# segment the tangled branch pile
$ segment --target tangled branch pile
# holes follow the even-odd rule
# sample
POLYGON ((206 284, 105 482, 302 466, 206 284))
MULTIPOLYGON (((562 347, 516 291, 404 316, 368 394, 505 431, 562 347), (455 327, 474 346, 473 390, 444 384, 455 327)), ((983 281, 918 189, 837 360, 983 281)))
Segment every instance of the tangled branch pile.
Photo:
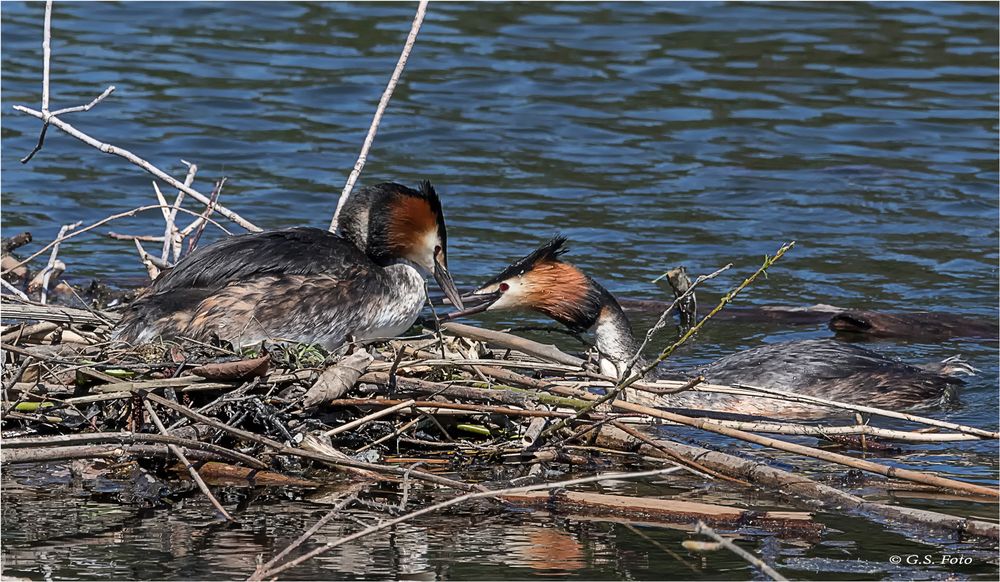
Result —
MULTIPOLYGON (((797 506, 847 511, 870 518, 900 520, 963 535, 997 539, 996 524, 868 501, 837 488, 755 461, 671 439, 642 425, 680 424, 851 468, 894 477, 866 485, 963 494, 969 500, 995 501, 995 490, 929 473, 890 469, 886 465, 746 431, 805 434, 867 448, 884 447, 887 438, 919 441, 927 436, 942 440, 997 439, 997 434, 951 424, 948 432, 892 431, 867 424, 833 426, 724 420, 687 416, 618 399, 592 406, 614 381, 589 370, 587 363, 554 347, 509 334, 449 322, 442 329, 379 344, 353 345, 331 355, 311 346, 263 346, 254 353, 236 354, 224 346, 190 342, 128 346, 106 342, 114 313, 7 301, 3 317, 30 320, 4 327, 3 463, 49 462, 68 459, 103 459, 97 467, 119 467, 106 460, 129 460, 133 470, 165 484, 156 494, 197 494, 197 489, 179 484, 176 473, 189 473, 224 518, 234 519, 214 496, 206 482, 264 486, 310 487, 344 478, 399 483, 403 503, 384 507, 399 514, 414 481, 455 489, 516 504, 681 523, 700 520, 734 529, 748 526, 770 528, 792 535, 816 535, 821 529, 806 513, 757 511, 747 508, 568 491, 555 494, 509 491, 524 486, 550 490, 562 485, 545 482, 555 475, 585 473, 602 479, 606 471, 687 471, 669 477, 681 484, 715 479, 734 487, 763 486, 794 496, 797 506)), ((633 385, 639 391, 732 390, 736 388, 663 381, 633 385)), ((932 425, 950 424, 883 410, 884 414, 932 425)), ((782 396, 758 392, 760 398, 782 396)))

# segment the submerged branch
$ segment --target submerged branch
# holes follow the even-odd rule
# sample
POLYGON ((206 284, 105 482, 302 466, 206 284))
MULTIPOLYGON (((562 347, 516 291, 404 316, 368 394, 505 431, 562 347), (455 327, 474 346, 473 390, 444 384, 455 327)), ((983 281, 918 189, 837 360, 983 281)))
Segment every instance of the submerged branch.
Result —
POLYGON ((492 497, 496 498, 514 494, 557 489, 575 485, 605 480, 613 480, 632 479, 664 475, 678 471, 681 467, 670 468, 628 473, 610 473, 546 484, 470 493, 437 503, 394 519, 385 521, 321 546, 295 559, 262 571, 255 572, 248 580, 260 580, 274 576, 339 546, 361 538, 376 532, 433 512, 461 503, 481 498, 492 497))

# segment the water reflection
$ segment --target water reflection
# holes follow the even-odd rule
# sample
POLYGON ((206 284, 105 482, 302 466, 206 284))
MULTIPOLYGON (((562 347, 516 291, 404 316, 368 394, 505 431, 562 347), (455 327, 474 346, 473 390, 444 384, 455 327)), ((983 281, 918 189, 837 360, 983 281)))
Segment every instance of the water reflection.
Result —
MULTIPOLYGON (((200 495, 185 497, 170 508, 150 510, 96 500, 88 482, 75 481, 64 464, 40 470, 28 467, 5 470, 3 516, 5 573, 47 578, 164 579, 241 579, 254 569, 256 555, 273 556, 328 511, 329 503, 306 502, 297 490, 268 490, 240 516, 240 523, 231 527, 207 517, 212 511, 200 495), (49 488, 23 485, 49 479, 49 488), (59 513, 45 510, 58 502, 59 513)), ((643 579, 684 578, 732 579, 750 577, 749 566, 727 552, 694 552, 682 547, 684 540, 695 539, 689 525, 633 524, 615 519, 533 512, 512 512, 487 502, 404 523, 355 543, 343 545, 288 572, 290 579, 518 579, 548 577, 643 579)), ((890 553, 932 551, 962 556, 970 562, 959 567, 934 565, 919 569, 930 579, 956 573, 968 575, 996 574, 990 551, 949 540, 918 536, 926 546, 908 541, 910 533, 881 528, 849 518, 824 515, 818 518, 828 528, 820 540, 805 540, 749 530, 735 539, 784 571, 810 577, 840 573, 913 575, 913 568, 887 567, 886 558, 890 553)), ((686 496, 672 493, 681 483, 674 481, 663 484, 619 483, 605 492, 650 495, 768 508, 767 496, 749 495, 745 490, 719 490, 717 494, 691 488, 686 496)), ((293 556, 353 532, 381 517, 358 508, 326 525, 293 556)), ((237 505, 246 494, 246 489, 217 489, 223 503, 237 505)))
POLYGON ((512 566, 522 566, 543 571, 576 571, 582 569, 585 565, 582 546, 571 534, 555 528, 527 525, 520 530, 517 535, 505 540, 508 556, 508 564, 512 566))

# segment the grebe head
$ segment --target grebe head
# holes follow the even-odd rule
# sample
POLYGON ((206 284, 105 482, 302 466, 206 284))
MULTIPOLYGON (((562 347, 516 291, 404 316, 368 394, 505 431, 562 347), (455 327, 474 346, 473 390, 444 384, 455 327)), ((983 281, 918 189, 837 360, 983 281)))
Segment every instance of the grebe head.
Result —
POLYGON ((349 197, 341 212, 337 233, 355 244, 378 264, 386 265, 405 260, 433 275, 454 306, 463 308, 462 302, 447 267, 447 232, 441 202, 432 185, 427 181, 422 181, 418 191, 399 184, 387 182, 364 188, 349 197))
POLYGON ((617 301, 607 290, 576 267, 559 259, 565 251, 565 237, 557 236, 528 255, 516 261, 474 292, 465 296, 466 301, 476 306, 448 314, 448 319, 480 312, 510 309, 524 309, 539 312, 563 324, 573 331, 582 332, 594 328, 597 349, 601 356, 600 365, 603 373, 618 376, 628 367, 627 362, 636 354, 638 349, 628 320, 617 301))
POLYGON ((479 288, 462 298, 476 306, 449 314, 449 319, 481 312, 520 309, 537 311, 565 325, 573 331, 586 331, 596 323, 609 299, 615 301, 605 290, 576 267, 559 259, 565 250, 566 237, 556 236, 526 256, 514 262, 479 288))

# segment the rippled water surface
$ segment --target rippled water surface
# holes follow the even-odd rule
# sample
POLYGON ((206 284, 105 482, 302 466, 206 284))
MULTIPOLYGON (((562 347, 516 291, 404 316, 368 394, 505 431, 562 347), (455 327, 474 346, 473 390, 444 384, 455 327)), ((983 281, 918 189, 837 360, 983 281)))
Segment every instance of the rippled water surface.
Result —
MULTIPOLYGON (((663 297, 651 279, 678 263, 699 274, 733 261, 735 269, 704 291, 707 305, 790 239, 799 243, 743 300, 756 304, 815 304, 897 311, 936 310, 994 322, 997 316, 998 133, 998 9, 994 3, 910 3, 717 4, 713 3, 432 3, 409 65, 385 117, 361 182, 431 180, 443 196, 449 227, 450 261, 461 286, 469 286, 558 231, 572 239, 572 260, 622 297, 663 297)), ((196 188, 208 193, 215 178, 229 177, 222 202, 262 227, 327 225, 413 16, 413 4, 125 3, 57 3, 53 24, 52 108, 83 104, 114 83, 116 93, 89 112, 66 118, 77 127, 182 177, 182 158, 200 165, 196 188)), ((184 578, 248 572, 255 553, 291 538, 322 511, 303 502, 252 508, 242 531, 196 522, 206 508, 149 514, 81 498, 50 530, 37 527, 45 507, 62 506, 70 484, 57 496, 4 481, 4 559, 6 571, 37 577, 134 577, 137 558, 156 556, 152 577, 184 578)), ((675 559, 620 525, 498 513, 484 524, 443 517, 324 562, 347 577, 691 577, 701 558, 675 559)), ((36 142, 38 121, 12 111, 14 103, 37 107, 40 93, 42 4, 2 4, 2 179, 4 236, 25 229, 49 241, 63 223, 90 221, 155 200, 147 173, 52 130, 44 148, 28 166, 17 162, 36 142)), ((765 541, 754 544, 790 574, 805 577, 911 577, 885 562, 890 553, 944 551, 854 520, 836 522, 843 534, 810 548, 765 541)), ((873 347, 911 361, 937 360, 960 352, 981 371, 964 393, 965 407, 938 415, 988 428, 997 427, 997 343, 955 339, 943 343, 882 342, 873 347)), ((144 274, 130 243, 103 238, 101 229, 60 250, 74 281, 97 277, 138 284, 144 274)), ((792 328, 726 323, 708 330, 679 359, 694 363, 764 341, 829 335, 822 325, 792 328)), ((996 446, 982 443, 914 448, 893 463, 948 470, 969 478, 996 479, 996 446)), ((995 575, 997 569, 980 555, 972 568, 922 567, 922 577, 995 575)), ((702 576, 751 577, 745 565, 730 556, 712 555, 702 576)), ((163 220, 154 212, 112 224, 118 232, 160 234, 163 220)), ((648 529, 664 546, 677 549, 685 533, 648 529)), ((931 506, 960 513, 975 510, 971 505, 931 506)), ((307 570, 302 576, 332 575, 329 570, 307 570)))

